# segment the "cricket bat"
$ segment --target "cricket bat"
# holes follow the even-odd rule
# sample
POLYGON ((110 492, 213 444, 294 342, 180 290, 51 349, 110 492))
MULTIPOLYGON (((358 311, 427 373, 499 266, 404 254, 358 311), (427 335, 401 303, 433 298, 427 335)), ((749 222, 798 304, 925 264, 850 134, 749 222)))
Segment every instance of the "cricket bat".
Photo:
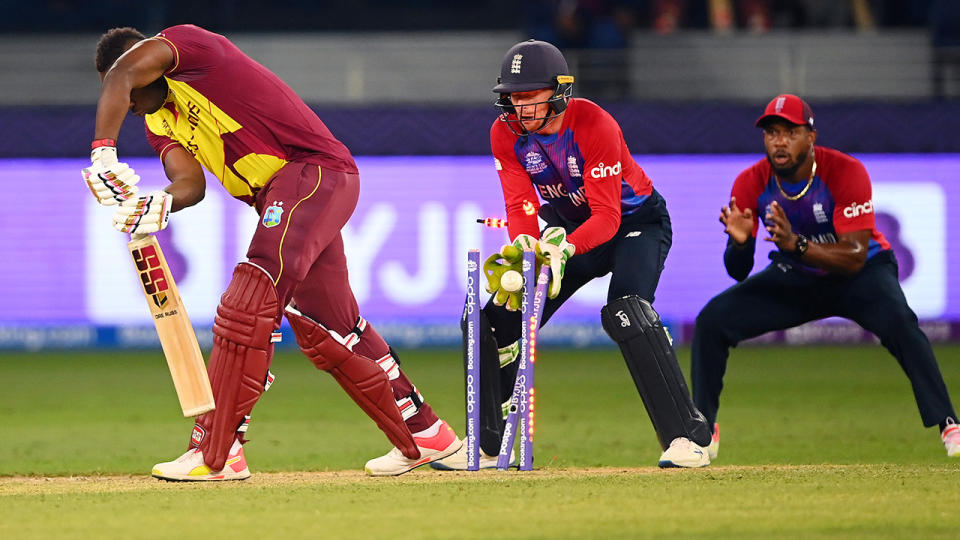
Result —
POLYGON ((176 390, 184 417, 192 417, 213 410, 215 406, 212 391, 203 357, 194 331, 171 273, 158 242, 153 235, 135 235, 128 244, 157 332, 176 390))

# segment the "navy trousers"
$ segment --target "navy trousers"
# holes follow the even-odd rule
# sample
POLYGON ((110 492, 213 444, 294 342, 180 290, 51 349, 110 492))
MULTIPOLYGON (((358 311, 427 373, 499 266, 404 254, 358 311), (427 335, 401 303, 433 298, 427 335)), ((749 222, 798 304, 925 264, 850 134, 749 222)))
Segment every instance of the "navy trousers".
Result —
POLYGON ((695 404, 706 417, 711 427, 715 423, 730 348, 745 340, 771 331, 788 329, 810 321, 835 316, 850 319, 878 337, 881 343, 897 360, 910 381, 923 423, 927 427, 936 425, 948 416, 955 417, 947 390, 928 339, 919 327, 917 317, 908 305, 899 283, 897 261, 892 251, 884 251, 869 259, 861 271, 853 276, 816 276, 797 270, 790 261, 773 254, 774 262, 765 269, 724 291, 709 301, 697 317, 692 347, 691 379, 695 404))

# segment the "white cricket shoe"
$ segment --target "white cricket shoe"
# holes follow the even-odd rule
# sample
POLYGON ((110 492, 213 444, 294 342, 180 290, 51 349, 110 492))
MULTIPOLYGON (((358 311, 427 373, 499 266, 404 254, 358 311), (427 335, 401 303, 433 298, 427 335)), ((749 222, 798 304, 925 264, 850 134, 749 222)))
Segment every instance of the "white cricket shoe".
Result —
POLYGON ((717 458, 720 443, 719 438, 719 428, 718 423, 715 423, 710 443, 707 448, 709 457, 711 461, 717 458))
POLYGON ((700 446, 686 438, 682 437, 678 437, 673 440, 667 450, 664 451, 659 460, 658 466, 662 468, 694 468, 703 467, 710 464, 710 460, 707 449, 700 446))
POLYGON ((437 434, 430 437, 413 437, 420 452, 420 459, 408 459, 396 446, 383 456, 369 460, 364 467, 365 472, 371 476, 395 476, 403 474, 415 468, 451 455, 461 448, 462 443, 450 426, 444 421, 438 420, 440 424, 437 434))
POLYGON ((239 440, 235 440, 231 448, 223 469, 219 471, 212 471, 204 462, 202 452, 196 448, 192 448, 175 460, 170 462, 158 463, 153 467, 152 476, 166 481, 213 481, 244 480, 250 477, 251 475, 244 456, 243 447, 239 440))
MULTIPOLYGON (((447 457, 431 462, 430 467, 439 470, 467 470, 467 452, 466 437, 461 441, 462 447, 458 451, 447 457)), ((498 456, 489 456, 479 448, 479 469, 497 469, 498 456)), ((518 463, 515 457, 515 452, 511 450, 509 467, 517 467, 518 463)))
POLYGON ((956 424, 952 419, 948 419, 947 424, 941 434, 941 438, 946 449, 948 457, 960 457, 960 425, 956 424))

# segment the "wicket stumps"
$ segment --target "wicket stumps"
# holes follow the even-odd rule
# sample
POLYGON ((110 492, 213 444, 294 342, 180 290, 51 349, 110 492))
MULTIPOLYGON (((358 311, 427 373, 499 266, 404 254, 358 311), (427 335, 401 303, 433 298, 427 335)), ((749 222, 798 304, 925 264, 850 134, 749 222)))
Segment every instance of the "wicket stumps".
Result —
MULTIPOLYGON (((517 376, 509 407, 497 465, 500 470, 509 469, 510 459, 518 430, 520 434, 520 449, 519 470, 532 470, 535 402, 534 371, 537 332, 546 296, 546 288, 549 278, 549 268, 545 263, 537 275, 535 264, 535 254, 532 250, 524 251, 522 266, 524 280, 520 310, 522 322, 517 376)), ((476 393, 480 380, 480 372, 479 305, 477 290, 479 279, 479 251, 471 250, 468 255, 467 297, 465 306, 466 330, 464 338, 466 345, 466 400, 467 422, 467 470, 479 470, 479 406, 476 393)))
POLYGON ((480 320, 479 283, 480 251, 475 249, 468 252, 467 267, 467 282, 464 315, 466 321, 464 334, 466 375, 465 381, 467 456, 467 470, 474 471, 479 470, 479 406, 477 393, 480 377, 480 320))

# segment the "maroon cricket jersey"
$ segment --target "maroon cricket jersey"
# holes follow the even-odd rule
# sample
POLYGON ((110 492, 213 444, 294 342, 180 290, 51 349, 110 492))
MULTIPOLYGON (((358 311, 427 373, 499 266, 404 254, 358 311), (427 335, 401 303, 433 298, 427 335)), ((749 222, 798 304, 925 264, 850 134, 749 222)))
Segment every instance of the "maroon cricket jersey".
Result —
POLYGON ((276 75, 246 55, 224 37, 193 25, 179 25, 164 30, 152 38, 166 44, 174 54, 174 62, 164 75, 170 90, 166 103, 159 111, 146 116, 146 130, 148 139, 161 158, 174 145, 182 146, 219 179, 232 196, 252 205, 257 192, 267 184, 276 172, 288 162, 299 161, 346 173, 357 173, 357 167, 348 149, 336 139, 312 110, 276 75))

